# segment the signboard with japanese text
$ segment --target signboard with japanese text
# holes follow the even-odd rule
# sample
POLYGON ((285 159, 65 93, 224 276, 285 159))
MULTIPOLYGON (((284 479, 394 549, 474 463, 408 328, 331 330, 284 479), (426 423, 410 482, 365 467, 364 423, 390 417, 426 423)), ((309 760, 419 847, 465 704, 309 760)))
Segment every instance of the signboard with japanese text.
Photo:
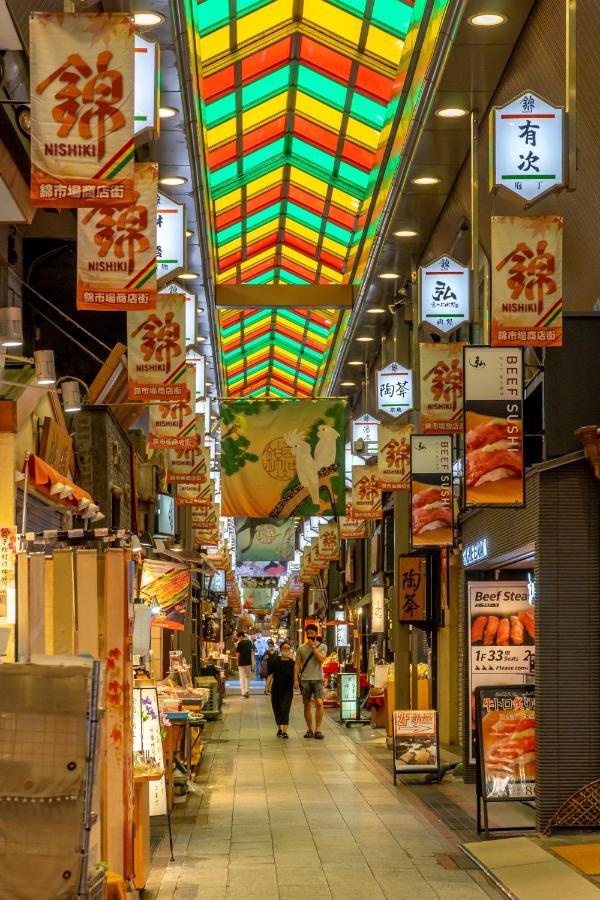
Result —
MULTIPOLYGON (((146 688, 133 688, 133 750, 151 758, 155 761, 159 769, 164 769, 163 747, 161 737, 161 725, 156 686, 146 688)), ((167 816, 167 804, 165 776, 157 780, 149 781, 149 816, 167 816)))
POLYGON ((356 673, 348 672, 342 672, 338 673, 339 695, 340 720, 345 721, 350 719, 359 718, 359 699, 358 676, 356 673))
POLYGON ((134 169, 134 196, 129 206, 116 208, 107 204, 102 207, 79 208, 77 214, 77 308, 82 310, 119 311, 155 309, 156 303, 156 191, 158 180, 158 169, 155 163, 136 163, 134 169))
POLYGON ((372 519, 379 519, 383 518, 382 503, 382 492, 380 487, 378 467, 376 464, 361 466, 352 466, 352 504, 353 514, 363 520, 372 519))
POLYGON ((439 334, 448 335, 470 319, 471 270, 448 256, 442 256, 428 265, 419 268, 419 290, 421 322, 439 334))
POLYGON ((192 528, 193 541, 195 546, 217 546, 219 542, 220 531, 219 528, 220 511, 217 505, 214 504, 205 510, 203 516, 196 515, 194 518, 192 528))
POLYGON ((215 501, 214 492, 214 480, 211 478, 199 485, 179 484, 177 500, 178 505, 190 505, 193 507, 192 514, 192 522, 197 515, 201 518, 205 517, 205 510, 213 505, 215 501), (194 511, 200 509, 199 513, 194 511))
POLYGON ((395 418, 413 409, 413 372, 397 362, 393 362, 377 373, 377 385, 378 409, 383 412, 395 418))
POLYGON ((392 726, 394 775, 419 771, 437 771, 439 767, 438 751, 437 710, 394 710, 392 726))
POLYGON ((452 472, 453 457, 452 437, 439 435, 412 435, 411 440, 411 545, 415 548, 434 546, 440 547, 454 545, 454 530, 452 472))
POLYGON ((346 515, 339 518, 340 539, 350 540, 359 539, 365 539, 367 535, 366 528, 366 521, 355 516, 351 503, 346 502, 346 515))
POLYGON ((195 346, 197 337, 197 318, 196 295, 188 291, 176 282, 173 282, 162 288, 161 293, 168 294, 178 294, 184 297, 186 301, 185 308, 185 345, 189 353, 189 348, 195 346))
POLYGON ((208 448, 203 446, 174 449, 169 452, 167 482, 171 484, 192 485, 196 486, 207 482, 210 472, 210 461, 208 448))
POLYGON ((352 421, 352 437, 353 451, 357 453, 356 445, 358 441, 362 441, 364 445, 364 449, 359 452, 363 456, 369 456, 377 453, 378 441, 378 430, 380 423, 377 419, 367 413, 352 421))
POLYGON ((193 366, 187 365, 185 375, 186 395, 173 402, 158 402, 150 405, 148 446, 152 449, 160 449, 164 448, 179 449, 192 448, 197 446, 202 437, 197 435, 195 405, 193 398, 195 394, 195 370, 193 366))
POLYGON ((186 211, 185 204, 177 202, 159 191, 157 198, 157 270, 158 282, 161 287, 185 270, 186 260, 186 211))
POLYGON ((428 564, 427 557, 410 555, 400 555, 399 560, 398 605, 399 621, 407 623, 425 623, 428 618, 428 564))
POLYGON ((492 277, 491 300, 491 346, 562 346, 562 249, 563 217, 549 215, 540 217, 497 216, 491 218, 491 263, 492 277))
MULTIPOLYGON (((531 603, 527 581, 496 581, 490 582, 474 581, 468 583, 469 649, 469 685, 470 697, 477 686, 521 685, 533 680, 535 671, 535 606, 531 603)), ((473 745, 470 758, 475 758, 473 745)))
POLYGON ((529 90, 504 105, 493 109, 490 123, 492 131, 490 145, 493 149, 492 164, 490 174, 491 190, 502 187, 531 203, 564 185, 564 168, 565 148, 563 114, 565 109, 550 104, 529 90))
POLYGON ((378 464, 380 485, 381 491, 410 491, 410 437, 414 427, 410 424, 394 423, 383 423, 379 426, 378 443, 378 464))
POLYGON ((185 298, 178 295, 162 295, 157 295, 156 310, 147 312, 128 312, 127 319, 128 397, 134 400, 175 402, 186 397, 185 321, 185 298))
POLYGON ((13 660, 15 651, 14 642, 14 631, 16 620, 16 571, 17 529, 13 526, 2 526, 0 530, 0 649, 0 658, 4 657, 8 661, 13 660))
POLYGON ((464 343, 420 343, 420 429, 421 433, 456 434, 461 433, 463 429, 463 351, 464 343))
MULTIPOLYGON (((193 366, 195 373, 195 409, 197 414, 202 414, 204 423, 206 422, 204 411, 206 407, 204 402, 205 386, 206 358, 202 355, 188 347, 186 351, 186 360, 189 366, 193 366)), ((205 435, 206 427, 203 427, 201 434, 205 435)), ((187 312, 187 302, 186 304, 186 314, 187 312)))
POLYGON ((507 349, 476 346, 464 346, 465 411, 464 425, 465 439, 465 501, 467 506, 523 506, 525 501, 525 488, 523 450, 523 354, 520 348, 507 349))
POLYGON ((371 589, 371 633, 378 634, 385 632, 385 615, 386 607, 384 586, 379 585, 373 585, 371 589))
POLYGON ((130 14, 78 13, 33 13, 30 17, 31 182, 30 198, 33 205, 52 208, 102 206, 108 202, 113 206, 131 204, 134 193, 134 26, 130 14))
POLYGON ((159 70, 160 46, 158 42, 149 40, 136 33, 135 38, 134 79, 134 134, 139 142, 159 139, 159 70))
POLYGON ((334 626, 334 645, 337 647, 347 647, 350 645, 349 636, 349 626, 345 618, 345 613, 343 609, 336 609, 334 612, 334 619, 336 623, 334 626))
POLYGON ((521 801, 535 798, 536 751, 535 689, 534 684, 520 686, 502 687, 497 686, 479 687, 475 690, 475 702, 482 795, 485 801, 521 801))
POLYGON ((327 562, 332 561, 338 561, 340 557, 340 545, 339 528, 337 522, 333 521, 319 524, 319 555, 320 559, 327 562))

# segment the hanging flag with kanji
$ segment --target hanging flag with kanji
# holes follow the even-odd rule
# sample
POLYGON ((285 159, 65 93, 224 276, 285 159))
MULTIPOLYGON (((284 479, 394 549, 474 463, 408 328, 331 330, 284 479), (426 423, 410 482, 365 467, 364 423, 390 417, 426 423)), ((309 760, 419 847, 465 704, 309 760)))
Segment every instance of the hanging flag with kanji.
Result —
POLYGON ((156 402, 150 406, 149 447, 154 449, 170 448, 174 449, 195 448, 199 442, 196 429, 195 399, 195 370, 193 366, 186 366, 185 378, 186 392, 185 396, 173 402, 156 402))
POLYGON ((219 508, 217 504, 213 503, 211 507, 206 508, 202 515, 198 513, 193 516, 192 523, 192 530, 193 542, 195 547, 211 546, 218 546, 220 539, 220 528, 219 530, 220 519, 219 508))
POLYGON ((31 183, 30 197, 33 205, 50 208, 79 207, 128 206, 134 198, 134 22, 130 14, 62 13, 33 13, 30 17, 31 183))
POLYGON ((266 399, 262 400, 230 400, 221 402, 221 449, 223 514, 227 516, 286 519, 292 516, 334 515, 345 507, 344 462, 344 440, 346 428, 346 404, 338 400, 290 400, 266 399))
POLYGON ((533 217, 504 216, 491 218, 491 254, 492 284, 491 297, 492 317, 491 346, 562 346, 562 248, 563 218, 550 215, 533 217))
POLYGON ((171 484, 192 485, 195 491, 196 486, 207 482, 210 474, 210 452, 208 448, 203 446, 180 448, 169 451, 167 482, 171 484))
POLYGON ((363 519, 359 519, 355 514, 351 502, 346 502, 346 516, 339 516, 339 525, 340 539, 348 540, 363 539, 367 538, 366 521, 363 519))
POLYGON ((157 401, 176 402, 186 397, 185 317, 185 297, 175 294, 157 295, 156 308, 152 311, 128 312, 127 320, 128 397, 140 401, 157 401))
POLYGON ((410 438, 413 428, 411 424, 390 423, 386 422, 379 425, 378 438, 378 465, 381 491, 408 491, 410 487, 410 438))
POLYGON ((214 480, 210 478, 200 485, 179 484, 176 499, 177 506, 190 506, 194 508, 201 508, 205 509, 211 506, 214 502, 215 497, 214 484, 214 480))
POLYGON ((84 310, 119 311, 154 309, 156 305, 157 282, 156 273, 156 197, 158 178, 157 164, 152 163, 135 163, 134 200, 126 207, 113 207, 108 202, 102 207, 78 208, 77 231, 77 308, 84 310))
POLYGON ((381 519, 383 515, 382 508, 382 493, 380 485, 378 467, 375 463, 370 465, 358 466, 352 466, 352 507, 355 515, 363 519, 381 519))
POLYGON ((420 343, 420 429, 421 433, 456 434, 461 433, 463 425, 463 395, 464 391, 463 380, 463 343, 420 343))
POLYGON ((338 561, 340 557, 340 545, 339 528, 337 522, 322 523, 319 526, 319 555, 320 559, 326 562, 333 561, 338 561))

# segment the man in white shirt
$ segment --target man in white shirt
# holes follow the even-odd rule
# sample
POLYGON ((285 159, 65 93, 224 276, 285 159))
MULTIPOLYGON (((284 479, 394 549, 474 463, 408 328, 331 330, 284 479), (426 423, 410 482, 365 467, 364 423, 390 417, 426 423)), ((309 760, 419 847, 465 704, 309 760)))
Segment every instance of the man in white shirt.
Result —
POLYGON ((308 624, 305 629, 306 640, 298 649, 296 655, 294 678, 294 687, 301 690, 304 706, 304 713, 307 729, 304 737, 308 739, 313 738, 320 740, 325 739, 320 729, 323 716, 324 683, 322 667, 327 655, 327 646, 319 639, 317 626, 313 624, 308 624), (315 728, 313 732, 312 724, 312 702, 313 698, 315 703, 315 728))

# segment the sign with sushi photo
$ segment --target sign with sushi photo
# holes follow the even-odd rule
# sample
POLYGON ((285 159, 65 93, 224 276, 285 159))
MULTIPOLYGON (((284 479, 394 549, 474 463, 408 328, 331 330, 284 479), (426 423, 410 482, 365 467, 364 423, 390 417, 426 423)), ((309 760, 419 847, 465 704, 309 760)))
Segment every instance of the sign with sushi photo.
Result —
POLYGON ((393 756, 394 774, 424 771, 437 771, 439 767, 437 724, 437 714, 435 710, 393 710, 393 739, 394 751, 393 756))
POLYGON ((464 346, 464 383, 465 491, 465 505, 472 507, 520 507, 525 505, 525 491, 523 445, 523 354, 521 349, 492 348, 484 346, 464 346))
MULTIPOLYGON (((535 669, 535 606, 531 603, 528 581, 475 581, 468 584, 469 620, 470 696, 477 687, 486 686, 522 685, 533 680, 535 669)), ((471 760, 475 762, 474 733, 471 760)))
POLYGON ((519 686, 501 687, 480 687, 476 689, 475 700, 482 796, 485 801, 500 801, 533 799, 535 795, 536 756, 535 689, 533 683, 519 686))
POLYGON ((433 546, 452 546, 454 541, 453 498, 452 485, 452 436, 426 435, 411 435, 411 544, 413 548, 433 546))

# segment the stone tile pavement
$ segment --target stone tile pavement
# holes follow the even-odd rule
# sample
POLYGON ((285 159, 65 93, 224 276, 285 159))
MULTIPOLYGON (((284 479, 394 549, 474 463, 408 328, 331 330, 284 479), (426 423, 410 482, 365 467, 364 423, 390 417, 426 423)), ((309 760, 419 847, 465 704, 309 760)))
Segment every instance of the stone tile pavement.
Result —
POLYGON ((178 806, 174 816, 175 862, 169 862, 167 841, 161 841, 144 897, 150 900, 302 900, 309 897, 319 900, 474 900, 501 896, 477 869, 463 868, 451 833, 406 791, 392 788, 371 761, 359 756, 347 731, 327 716, 324 723, 325 742, 302 739, 305 728, 299 698, 294 699, 289 742, 276 738, 269 698, 257 693, 243 701, 234 690, 228 692, 222 721, 210 724, 205 732, 205 751, 198 780, 184 805, 178 806))

